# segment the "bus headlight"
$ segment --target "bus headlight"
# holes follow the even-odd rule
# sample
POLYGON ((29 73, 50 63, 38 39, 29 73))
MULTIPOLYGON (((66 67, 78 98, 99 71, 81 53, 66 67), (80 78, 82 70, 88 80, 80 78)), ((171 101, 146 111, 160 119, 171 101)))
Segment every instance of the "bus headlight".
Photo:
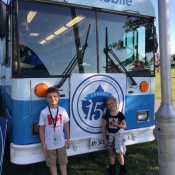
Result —
POLYGON ((145 81, 142 81, 140 84, 140 90, 143 92, 145 92, 149 90, 149 83, 145 81))
POLYGON ((136 115, 137 115, 137 122, 144 122, 149 121, 150 117, 150 111, 138 111, 136 115))
POLYGON ((45 83, 39 83, 35 88, 35 94, 39 97, 45 97, 46 89, 47 91, 48 87, 45 83))

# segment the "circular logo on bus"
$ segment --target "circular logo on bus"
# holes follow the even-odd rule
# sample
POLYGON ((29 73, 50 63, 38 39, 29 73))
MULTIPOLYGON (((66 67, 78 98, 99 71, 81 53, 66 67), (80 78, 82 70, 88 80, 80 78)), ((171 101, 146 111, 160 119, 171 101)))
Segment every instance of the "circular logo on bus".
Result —
POLYGON ((102 117, 104 114, 106 110, 105 106, 104 101, 107 97, 113 97, 117 100, 119 111, 123 111, 124 103, 124 97, 122 89, 119 83, 114 78, 107 75, 102 75, 98 74, 100 75, 94 75, 87 78, 78 85, 72 97, 71 108, 73 117, 77 125, 83 130, 89 133, 97 134, 102 132, 102 117))

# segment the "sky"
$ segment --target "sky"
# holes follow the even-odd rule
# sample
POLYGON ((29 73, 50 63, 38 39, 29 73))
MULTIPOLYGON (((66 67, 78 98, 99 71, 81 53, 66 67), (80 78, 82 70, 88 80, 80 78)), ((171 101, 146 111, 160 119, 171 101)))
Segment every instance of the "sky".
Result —
MULTIPOLYGON (((175 31, 174 33, 175 29, 175 21, 174 23, 173 19, 175 16, 175 10, 173 9, 175 6, 175 0, 169 0, 169 6, 170 22, 169 20, 170 26, 170 43, 171 47, 170 50, 171 54, 175 54, 175 31)), ((156 15, 155 25, 157 30, 158 38, 159 36, 159 34, 158 29, 159 31, 158 24, 158 0, 151 0, 154 6, 156 15)), ((2 0, 5 2, 7 2, 7 0, 2 0)))
MULTIPOLYGON (((175 31, 174 33, 175 29, 175 23, 173 19, 175 16, 175 9, 174 11, 175 4, 175 0, 169 0, 169 7, 170 21, 169 19, 170 27, 170 46, 171 46, 170 50, 171 54, 175 54, 175 31)), ((158 36, 159 38, 158 25, 158 0, 151 0, 154 6, 156 15, 156 19, 155 24, 157 31, 158 36)))

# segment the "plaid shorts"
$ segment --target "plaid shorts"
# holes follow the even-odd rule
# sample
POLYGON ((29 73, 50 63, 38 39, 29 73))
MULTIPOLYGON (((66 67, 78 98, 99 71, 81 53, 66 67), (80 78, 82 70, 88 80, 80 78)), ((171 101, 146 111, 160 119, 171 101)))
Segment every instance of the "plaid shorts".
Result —
POLYGON ((126 151, 125 142, 125 140, 119 130, 117 133, 109 133, 109 135, 107 135, 108 145, 105 146, 105 148, 111 149, 115 149, 117 153, 125 155, 126 151))

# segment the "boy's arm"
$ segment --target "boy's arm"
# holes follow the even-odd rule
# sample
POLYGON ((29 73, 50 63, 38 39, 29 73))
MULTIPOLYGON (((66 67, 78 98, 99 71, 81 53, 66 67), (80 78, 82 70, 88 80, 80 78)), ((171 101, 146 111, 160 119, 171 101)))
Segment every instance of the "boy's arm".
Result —
POLYGON ((70 146, 70 142, 69 137, 70 139, 69 132, 69 125, 67 121, 65 124, 64 122, 64 127, 66 135, 66 140, 67 138, 66 143, 67 150, 70 146))
POLYGON ((39 134, 42 146, 43 152, 47 153, 46 152, 48 151, 47 146, 46 146, 44 137, 45 135, 44 130, 45 132, 45 126, 44 125, 40 125, 39 128, 39 134))

